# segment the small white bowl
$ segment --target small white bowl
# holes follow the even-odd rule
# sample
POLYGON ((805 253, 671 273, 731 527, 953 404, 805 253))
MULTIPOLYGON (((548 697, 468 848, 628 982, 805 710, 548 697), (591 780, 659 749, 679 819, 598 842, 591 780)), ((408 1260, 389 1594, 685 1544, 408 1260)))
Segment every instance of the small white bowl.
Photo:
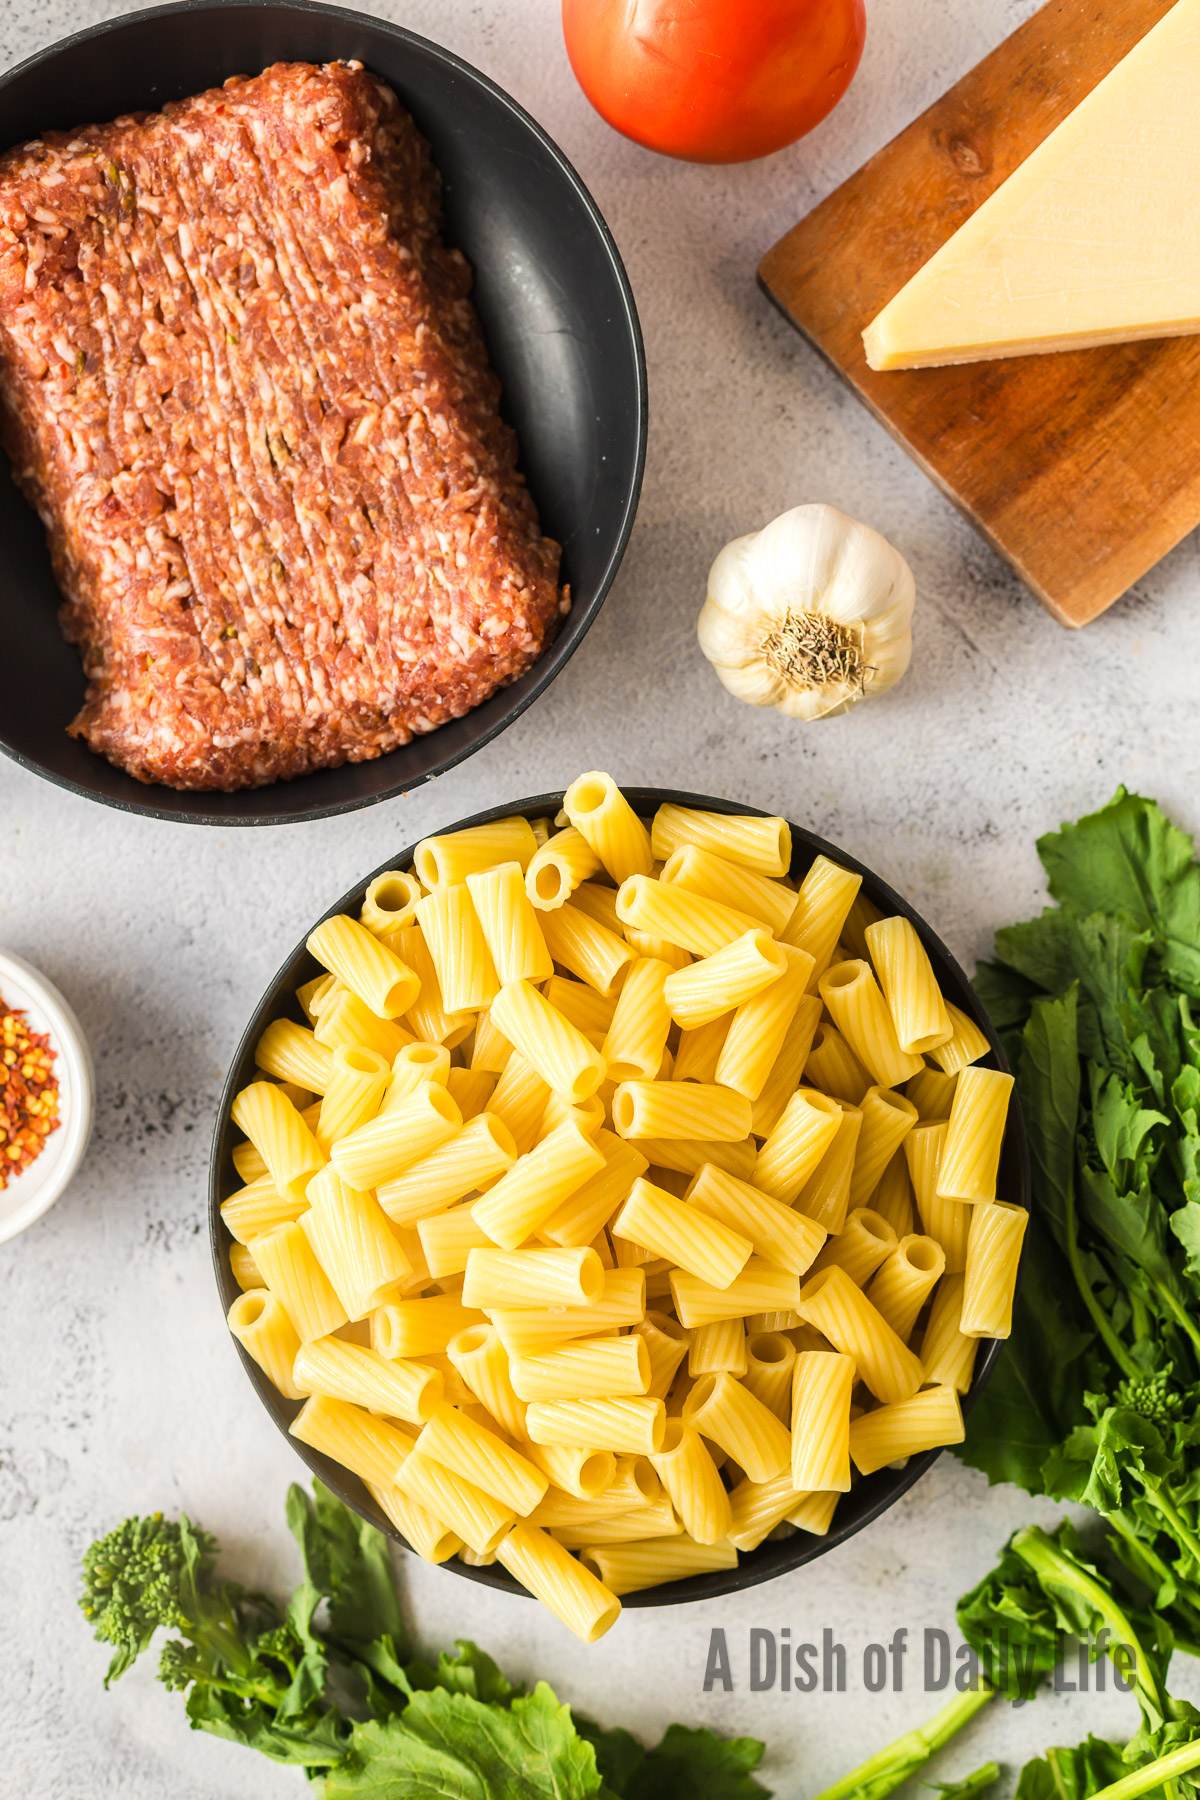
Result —
POLYGON ((90 1053, 77 1019, 57 989, 25 960, 0 949, 0 996, 8 1007, 25 1011, 31 1031, 47 1034, 55 1054, 54 1071, 59 1086, 59 1127, 50 1134, 35 1160, 0 1191, 0 1243, 17 1235, 43 1215, 66 1189, 78 1169, 88 1141, 93 1116, 94 1078, 90 1053))

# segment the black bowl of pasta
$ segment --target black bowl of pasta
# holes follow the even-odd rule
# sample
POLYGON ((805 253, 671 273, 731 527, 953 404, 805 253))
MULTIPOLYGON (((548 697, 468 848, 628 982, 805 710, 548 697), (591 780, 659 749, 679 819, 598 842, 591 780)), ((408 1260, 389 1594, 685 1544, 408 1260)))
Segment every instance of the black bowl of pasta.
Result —
POLYGON ((1027 1140, 1001 1045, 965 974, 926 923, 875 873, 805 829, 717 798, 616 785, 593 774, 566 790, 477 814, 406 850, 346 893, 287 959, 251 1017, 225 1083, 212 1151, 209 1224, 218 1289, 248 1375, 273 1421, 327 1486, 388 1534, 474 1580, 517 1593, 531 1587, 588 1640, 609 1627, 618 1608, 707 1599, 794 1570, 859 1532, 913 1487, 960 1428, 998 1356, 1015 1286, 1030 1188, 1027 1140))

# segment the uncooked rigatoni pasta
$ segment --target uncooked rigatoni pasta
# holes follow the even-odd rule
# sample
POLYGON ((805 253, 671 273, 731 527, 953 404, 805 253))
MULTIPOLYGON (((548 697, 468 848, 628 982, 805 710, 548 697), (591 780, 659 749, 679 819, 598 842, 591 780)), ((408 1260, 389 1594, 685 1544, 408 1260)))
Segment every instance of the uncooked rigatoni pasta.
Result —
POLYGON ((516 815, 422 840, 411 868, 387 869, 370 883, 357 916, 324 920, 293 1009, 259 1034, 256 1077, 238 1094, 231 1116, 244 1133, 220 1210, 232 1238, 230 1332, 296 1412, 293 1435, 358 1478, 381 1513, 426 1560, 502 1564, 588 1642, 616 1619, 620 1593, 735 1565, 774 1532, 828 1532, 852 1462, 863 1473, 956 1438, 980 1336, 1006 1331, 1025 1215, 995 1194, 1009 1088, 976 1021, 944 1001, 932 963, 907 919, 882 916, 853 872, 820 855, 793 871, 786 822, 665 805, 646 820, 603 772, 573 783, 557 829, 516 815), (849 1403, 856 1378, 872 1397, 865 1412, 849 1403))

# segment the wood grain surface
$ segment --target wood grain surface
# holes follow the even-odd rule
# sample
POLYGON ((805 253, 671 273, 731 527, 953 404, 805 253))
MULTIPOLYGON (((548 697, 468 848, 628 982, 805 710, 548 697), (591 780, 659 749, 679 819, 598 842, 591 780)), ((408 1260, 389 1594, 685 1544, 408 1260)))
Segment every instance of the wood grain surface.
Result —
POLYGON ((882 306, 1169 8, 1170 0, 1052 0, 776 244, 759 266, 765 292, 847 381, 885 426, 1061 622, 1075 628, 1095 618, 1200 521, 1200 337, 1186 337, 924 370, 875 373, 867 367, 860 333, 882 306))

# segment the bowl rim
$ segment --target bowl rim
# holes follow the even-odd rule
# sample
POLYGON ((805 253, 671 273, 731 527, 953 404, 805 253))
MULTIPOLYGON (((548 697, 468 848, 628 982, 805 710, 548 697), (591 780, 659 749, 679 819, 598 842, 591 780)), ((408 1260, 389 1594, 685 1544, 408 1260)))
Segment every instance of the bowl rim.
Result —
MULTIPOLYGON (((774 1543, 767 1539, 732 1569, 703 1574, 621 1596, 623 1608, 680 1605, 742 1591, 800 1568, 852 1538, 908 1493, 943 1453, 939 1447, 910 1459, 901 1471, 881 1470, 863 1481, 878 1484, 878 1491, 856 1516, 819 1538, 805 1532, 774 1543)), ((221 1089, 210 1152, 208 1199, 210 1249, 223 1316, 239 1291, 228 1262, 231 1237, 219 1216, 224 1178, 222 1153, 242 1066, 290 982, 289 969, 305 949, 307 932, 272 977, 238 1042, 221 1089)), ((797 846, 831 858, 861 876, 873 893, 915 924, 923 943, 959 977, 973 1017, 990 1041, 990 1060, 1003 1073, 1012 1073, 999 1036, 961 965, 910 902, 868 866, 829 841, 790 820, 794 862, 797 846)), ((242 1346, 233 1339, 239 1358, 271 1420, 309 1469, 349 1507, 415 1556, 406 1539, 370 1500, 357 1496, 358 1478, 290 1435, 278 1392, 242 1346)), ((761 808, 682 790, 620 784, 622 792, 643 816, 665 803, 742 816, 779 817, 761 808)), ((513 815, 553 817, 561 806, 565 789, 487 808, 423 834, 427 837, 489 823, 513 815)), ((1017 1181, 1011 1199, 1032 1211, 1031 1165, 1024 1116, 1014 1087, 1004 1141, 1015 1156, 1017 1181)), ((506 1593, 532 1597, 499 1563, 471 1566, 456 1556, 437 1566, 506 1593)), ((357 912, 368 884, 386 870, 410 865, 418 838, 345 892, 310 928, 347 909, 357 912)), ((960 1397, 964 1416, 970 1413, 992 1372, 1005 1340, 984 1339, 968 1393, 960 1397)))
MULTIPOLYGON (((238 828, 298 825, 350 813, 407 795, 462 763, 495 740, 526 712, 567 665, 596 621, 624 559, 640 502, 648 445, 648 376, 644 340, 631 283, 612 232, 586 184, 556 141, 511 94, 477 67, 435 41, 378 15, 321 0, 169 0, 164 4, 122 13, 71 33, 38 50, 0 74, 0 104, 9 85, 65 51, 138 24, 206 12, 259 11, 308 14, 354 24, 365 23, 445 63, 458 77, 482 90, 534 138, 568 184, 593 229, 613 279, 620 312, 633 355, 636 392, 634 461, 613 545, 589 602, 581 609, 576 601, 559 630, 523 678, 530 686, 463 748, 447 754, 419 776, 400 776, 376 792, 278 814, 237 815, 216 810, 217 795, 212 810, 179 811, 153 798, 163 784, 145 783, 148 798, 103 793, 68 774, 53 770, 0 737, 0 752, 31 773, 68 792, 127 814, 178 824, 238 828)), ((267 785, 263 793, 308 778, 301 776, 267 785)), ((505 695, 499 687, 483 704, 505 695)))
MULTIPOLYGON (((57 1148, 57 1162, 52 1176, 8 1216, 0 1218, 0 1245, 12 1240, 36 1222, 63 1196, 78 1170, 89 1142, 94 1112, 94 1072, 88 1043, 76 1016, 56 986, 34 966, 17 954, 0 949, 0 994, 7 975, 30 991, 45 1017, 54 1049, 68 1071, 72 1106, 59 1127, 63 1137, 57 1148)), ((36 1169, 36 1158, 29 1170, 36 1169)))

